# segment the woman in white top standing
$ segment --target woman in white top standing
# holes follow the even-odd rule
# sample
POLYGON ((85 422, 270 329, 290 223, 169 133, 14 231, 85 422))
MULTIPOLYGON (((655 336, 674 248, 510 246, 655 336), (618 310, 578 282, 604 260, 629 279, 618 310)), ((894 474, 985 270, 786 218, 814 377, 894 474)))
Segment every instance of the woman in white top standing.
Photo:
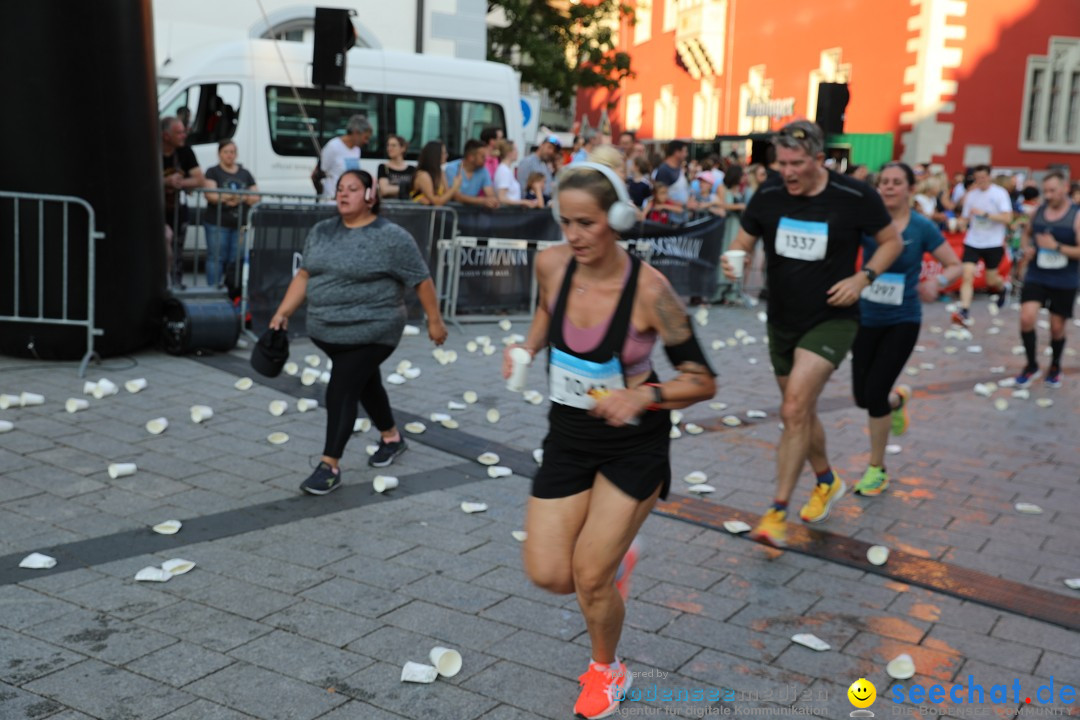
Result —
POLYGON ((512 167, 519 157, 515 144, 511 141, 503 139, 498 141, 496 146, 500 157, 500 162, 495 173, 494 184, 500 204, 527 207, 542 207, 542 201, 522 199, 521 186, 512 167))

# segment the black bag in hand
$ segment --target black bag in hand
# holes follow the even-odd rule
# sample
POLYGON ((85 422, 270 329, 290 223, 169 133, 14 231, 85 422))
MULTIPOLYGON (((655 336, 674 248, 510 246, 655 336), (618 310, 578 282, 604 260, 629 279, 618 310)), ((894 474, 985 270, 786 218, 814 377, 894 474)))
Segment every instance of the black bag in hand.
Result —
POLYGON ((260 374, 271 378, 279 375, 289 356, 289 346, 287 333, 283 330, 268 329, 259 339, 253 349, 251 357, 251 365, 260 374))
POLYGON ((326 178, 326 174, 321 167, 321 160, 319 160, 311 174, 311 179, 317 195, 322 195, 324 191, 324 179, 326 178))

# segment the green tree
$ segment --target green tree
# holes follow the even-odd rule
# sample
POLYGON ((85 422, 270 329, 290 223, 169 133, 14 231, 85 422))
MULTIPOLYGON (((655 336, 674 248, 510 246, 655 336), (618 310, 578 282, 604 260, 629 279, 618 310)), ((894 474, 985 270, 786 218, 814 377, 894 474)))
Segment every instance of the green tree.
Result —
POLYGON ((633 8, 617 0, 600 0, 577 2, 562 0, 488 0, 488 12, 501 8, 508 22, 505 26, 488 28, 488 59, 510 65, 521 73, 522 81, 538 89, 546 90, 553 101, 564 109, 569 106, 578 88, 602 87, 614 90, 624 77, 633 77, 630 54, 616 50, 615 34, 618 23, 612 20, 629 17, 633 23, 633 8))

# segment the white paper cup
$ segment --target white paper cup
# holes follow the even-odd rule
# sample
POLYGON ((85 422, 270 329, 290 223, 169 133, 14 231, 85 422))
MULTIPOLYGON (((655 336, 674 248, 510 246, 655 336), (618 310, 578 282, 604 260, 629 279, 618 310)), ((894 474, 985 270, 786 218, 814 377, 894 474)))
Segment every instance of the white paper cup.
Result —
POLYGON ((280 400, 276 400, 269 403, 269 411, 271 415, 280 416, 284 414, 287 410, 288 405, 286 401, 280 400))
POLYGON ((302 398, 297 401, 297 408, 299 412, 303 413, 317 408, 319 404, 317 400, 313 399, 302 398))
POLYGON ((146 428, 149 433, 154 435, 158 435, 164 432, 167 428, 169 423, 166 417, 160 417, 151 420, 146 423, 146 428))
POLYGON ((953 233, 957 232, 958 226, 958 222, 955 217, 951 217, 947 219, 947 224, 949 232, 953 233))
POLYGON ((86 395, 92 395, 94 391, 97 386, 97 383, 92 381, 84 381, 83 394, 86 395))
POLYGON ((729 250, 723 254, 732 267, 735 279, 743 277, 743 271, 747 252, 739 250, 729 250))
POLYGON ((87 400, 78 398, 69 398, 65 404, 65 408, 68 413, 74 413, 79 411, 88 409, 89 403, 87 400))
POLYGON ((512 364, 512 368, 510 376, 507 382, 507 389, 513 392, 522 392, 525 388, 525 384, 529 365, 532 359, 531 355, 526 349, 519 347, 510 349, 509 354, 512 364))
POLYGON ((19 395, 0 394, 0 409, 7 409, 15 407, 19 407, 21 403, 19 395))
POLYGON ((459 652, 449 648, 438 646, 429 651, 429 659, 431 663, 437 670, 439 675, 443 677, 453 677, 461 670, 462 664, 462 658, 459 652))
POLYGON ((113 479, 132 475, 136 472, 137 468, 135 463, 113 463, 108 466, 108 475, 113 479))
POLYGON ((28 392, 22 392, 19 397, 19 404, 24 407, 31 406, 43 405, 45 401, 44 395, 28 392))
POLYGON ((305 386, 311 386, 320 378, 320 372, 317 370, 309 367, 304 369, 301 374, 301 383, 305 386))
POLYGON ((373 488, 377 493, 382 493, 395 488, 398 487, 399 482, 397 477, 378 475, 373 480, 373 488))
POLYGON ((140 378, 126 381, 123 387, 130 393, 136 393, 146 388, 147 386, 147 382, 145 378, 140 378))
POLYGON ((298 364, 294 362, 290 361, 285 363, 283 369, 286 374, 290 376, 295 376, 300 372, 298 364))
POLYGON ((118 386, 109 380, 102 377, 97 383, 92 393, 96 399, 101 399, 105 397, 117 394, 119 390, 118 386))
POLYGON ((12 422, 4 420, 0 420, 0 433, 4 433, 12 431, 14 429, 14 425, 12 422))
POLYGON ((438 672, 435 667, 413 662, 406 662, 402 669, 400 682, 429 683, 433 683, 438 676, 438 672))
POLYGON ((201 423, 209 419, 213 416, 213 410, 209 406, 201 405, 195 405, 190 408, 191 420, 196 423, 201 423))

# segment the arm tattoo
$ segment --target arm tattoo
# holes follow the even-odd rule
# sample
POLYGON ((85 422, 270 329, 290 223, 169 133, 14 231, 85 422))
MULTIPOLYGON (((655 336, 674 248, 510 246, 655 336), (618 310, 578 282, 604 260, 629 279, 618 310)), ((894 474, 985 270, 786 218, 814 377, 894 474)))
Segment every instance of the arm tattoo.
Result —
POLYGON ((692 338, 692 332, 686 311, 681 302, 667 282, 663 280, 658 280, 658 294, 655 306, 659 324, 658 330, 666 346, 678 345, 692 338))

